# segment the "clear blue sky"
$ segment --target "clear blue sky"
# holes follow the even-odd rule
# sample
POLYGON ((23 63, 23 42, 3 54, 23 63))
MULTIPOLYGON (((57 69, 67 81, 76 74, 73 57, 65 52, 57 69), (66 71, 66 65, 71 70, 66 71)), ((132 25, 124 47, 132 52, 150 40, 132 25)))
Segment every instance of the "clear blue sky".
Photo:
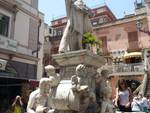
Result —
MULTIPOLYGON (((134 13, 134 1, 136 0, 83 0, 86 4, 87 6, 92 7, 106 3, 109 8, 110 8, 117 18, 121 18, 126 14, 124 13, 129 14, 134 13)), ((65 16, 66 14, 65 4, 65 0, 39 0, 39 10, 45 14, 45 22, 50 25, 50 21, 54 18, 61 16, 65 16)))

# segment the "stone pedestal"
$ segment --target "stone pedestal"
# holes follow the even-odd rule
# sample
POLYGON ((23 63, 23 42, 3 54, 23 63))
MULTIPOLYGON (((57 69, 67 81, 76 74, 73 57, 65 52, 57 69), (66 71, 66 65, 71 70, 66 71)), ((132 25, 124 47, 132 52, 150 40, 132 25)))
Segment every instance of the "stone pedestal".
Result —
POLYGON ((104 57, 94 54, 87 50, 80 50, 78 51, 73 51, 65 53, 53 55, 53 59, 57 62, 60 67, 60 75, 62 80, 70 80, 71 78, 75 73, 75 69, 78 64, 84 64, 86 67, 87 71, 87 75, 86 79, 87 79, 89 88, 93 90, 95 89, 95 77, 97 69, 98 68, 99 68, 103 65, 105 64, 105 60, 104 57))

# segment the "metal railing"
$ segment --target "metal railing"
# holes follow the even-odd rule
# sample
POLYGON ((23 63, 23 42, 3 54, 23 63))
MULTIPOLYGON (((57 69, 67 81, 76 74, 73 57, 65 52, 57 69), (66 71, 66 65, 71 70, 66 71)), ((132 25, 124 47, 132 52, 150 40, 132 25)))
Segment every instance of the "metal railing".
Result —
POLYGON ((117 64, 113 65, 113 73, 124 72, 144 72, 144 63, 133 63, 131 64, 117 64))

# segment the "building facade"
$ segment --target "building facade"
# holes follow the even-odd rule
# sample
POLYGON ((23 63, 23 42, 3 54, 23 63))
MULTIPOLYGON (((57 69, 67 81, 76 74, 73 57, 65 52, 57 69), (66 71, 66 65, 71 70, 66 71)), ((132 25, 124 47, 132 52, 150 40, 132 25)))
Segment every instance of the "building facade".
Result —
MULTIPOLYGON (((43 53, 42 52, 43 47, 40 47, 44 41, 43 37, 44 35, 44 28, 43 15, 38 9, 38 0, 0 0, 0 91, 1 89, 0 96, 1 101, 0 106, 0 112, 5 112, 5 111, 9 106, 11 102, 15 97, 17 95, 21 95, 21 92, 23 95, 21 96, 25 97, 27 96, 29 92, 27 92, 28 88, 26 83, 29 83, 37 79, 41 78, 42 74, 43 74, 42 69, 43 69, 42 64, 42 58, 41 60, 43 53), (6 98, 3 97, 5 96, 6 98)), ((27 102, 27 98, 23 98, 23 99, 25 103, 27 102)))

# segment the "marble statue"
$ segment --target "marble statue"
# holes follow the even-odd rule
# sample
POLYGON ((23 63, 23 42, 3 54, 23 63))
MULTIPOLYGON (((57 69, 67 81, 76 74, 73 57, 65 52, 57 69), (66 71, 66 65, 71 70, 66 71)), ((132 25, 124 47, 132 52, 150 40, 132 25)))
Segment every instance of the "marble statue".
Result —
POLYGON ((92 27, 91 23, 89 19, 89 10, 83 2, 82 0, 65 0, 66 6, 67 15, 68 19, 66 27, 64 31, 63 37, 62 37, 59 48, 59 52, 61 53, 69 51, 79 50, 83 49, 82 46, 82 35, 87 32, 91 32, 92 31, 92 27))
POLYGON ((39 84, 39 88, 31 93, 29 99, 27 107, 27 112, 30 113, 95 113, 96 111, 96 97, 94 92, 89 88, 87 76, 87 71, 85 65, 81 64, 79 64, 76 68, 76 74, 72 76, 70 80, 65 80, 61 79, 59 74, 55 73, 55 67, 51 65, 46 66, 45 69, 46 72, 49 77, 50 78, 43 78, 41 79, 39 84))
POLYGON ((88 80, 86 79, 87 77, 87 73, 85 65, 81 64, 79 64, 76 68, 76 75, 74 75, 71 77, 72 89, 75 92, 79 93, 80 97, 80 109, 79 113, 94 113, 95 111, 96 101, 96 97, 94 93, 95 92, 90 91, 88 84, 88 80))
POLYGON ((108 80, 107 81, 108 77, 109 71, 106 69, 102 67, 101 68, 97 70, 98 74, 98 76, 96 80, 96 82, 98 86, 97 94, 100 94, 97 96, 99 96, 98 100, 98 103, 101 103, 99 104, 101 109, 101 113, 113 113, 113 108, 112 104, 110 100, 112 92, 112 90, 108 80))
POLYGON ((60 82, 61 78, 59 74, 54 71, 56 71, 55 67, 51 65, 47 65, 46 67, 45 65, 45 70, 47 74, 47 77, 48 75, 51 80, 52 80, 51 87, 51 88, 54 87, 58 86, 59 82, 60 82))
POLYGON ((48 100, 50 85, 52 81, 51 79, 47 78, 43 78, 40 80, 39 87, 39 88, 31 93, 29 97, 29 99, 27 107, 27 113, 43 113, 48 111, 49 109, 48 104, 48 100))
POLYGON ((88 89, 88 81, 86 81, 85 77, 86 79, 86 68, 83 64, 79 64, 76 68, 76 74, 71 77, 72 87, 73 90, 80 91, 87 89, 88 89))

